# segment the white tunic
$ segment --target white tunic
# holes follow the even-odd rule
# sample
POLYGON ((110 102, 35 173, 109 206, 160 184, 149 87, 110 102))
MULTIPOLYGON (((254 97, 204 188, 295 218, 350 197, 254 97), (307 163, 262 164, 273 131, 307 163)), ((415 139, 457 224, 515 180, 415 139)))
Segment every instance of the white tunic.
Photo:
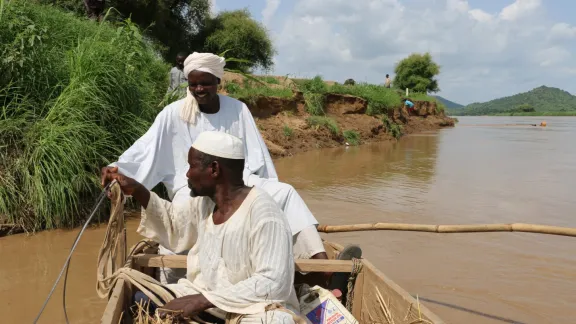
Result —
POLYGON ((292 186, 278 181, 278 177, 268 150, 253 118, 248 108, 243 102, 220 94, 220 111, 214 114, 200 113, 196 126, 189 124, 182 120, 179 115, 184 100, 177 101, 167 106, 159 113, 150 129, 119 157, 118 161, 112 164, 119 167, 119 171, 141 183, 149 190, 163 181, 171 199, 187 199, 189 192, 186 175, 188 169, 187 154, 198 134, 204 131, 221 131, 238 137, 244 141, 246 161, 243 176, 244 182, 249 186, 257 186, 272 196, 286 214, 293 234, 298 233, 308 227, 319 224, 292 186))
POLYGON ((292 235, 284 215, 272 198, 262 190, 253 188, 237 211, 224 224, 214 225, 212 214, 215 204, 207 197, 190 198, 184 203, 172 203, 162 199, 152 192, 147 209, 143 211, 138 233, 163 245, 178 253, 190 249, 187 258, 187 276, 176 284, 168 285, 179 297, 192 294, 201 293, 221 311, 239 314, 255 314, 262 313, 267 305, 277 302, 298 314, 299 306, 293 285, 294 275, 294 262, 292 256, 292 235), (196 231, 198 238, 195 245, 195 235, 196 231))
POLYGON ((187 154, 198 134, 204 131, 220 131, 236 136, 244 141, 246 161, 244 173, 245 183, 250 174, 256 174, 261 177, 273 180, 278 178, 270 155, 251 114, 246 105, 240 101, 220 94, 220 111, 214 114, 200 113, 197 125, 191 125, 180 119, 179 114, 184 101, 183 99, 166 106, 157 116, 153 124, 144 135, 122 154, 114 165, 118 166, 122 173, 135 179, 149 189, 161 182, 165 184, 171 199, 179 189, 187 186, 186 173, 188 169, 187 154))

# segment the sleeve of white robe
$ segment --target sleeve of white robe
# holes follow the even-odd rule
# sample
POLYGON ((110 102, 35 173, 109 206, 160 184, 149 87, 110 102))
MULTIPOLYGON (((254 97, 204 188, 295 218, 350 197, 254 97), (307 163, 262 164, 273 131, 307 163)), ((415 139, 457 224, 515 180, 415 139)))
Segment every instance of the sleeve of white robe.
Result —
POLYGON ((179 253, 191 249, 196 241, 197 226, 200 213, 199 206, 205 201, 200 198, 191 198, 187 200, 180 200, 174 203, 163 199, 151 191, 147 208, 142 210, 141 221, 137 231, 141 235, 156 242, 174 252, 179 253))
POLYGON ((142 184, 149 190, 156 186, 160 182, 173 178, 174 168, 172 149, 172 133, 170 130, 170 116, 169 111, 166 107, 157 116, 153 124, 142 137, 141 137, 119 157, 118 161, 111 164, 111 166, 118 166, 119 172, 134 179, 142 184))
POLYGON ((292 294, 294 275, 294 263, 292 253, 292 235, 285 220, 281 219, 282 215, 278 207, 270 200, 253 207, 253 213, 260 213, 258 223, 253 226, 250 235, 250 256, 253 273, 250 277, 229 287, 202 293, 208 300, 218 308, 228 312, 240 314, 257 314, 265 311, 265 307, 276 302, 285 304, 292 294))
POLYGON ((244 136, 246 152, 245 153, 246 157, 245 167, 243 175, 245 182, 250 174, 256 174, 261 177, 272 180, 278 180, 278 177, 268 149, 260 133, 253 117, 251 113, 245 104, 242 104, 242 118, 244 122, 244 136))

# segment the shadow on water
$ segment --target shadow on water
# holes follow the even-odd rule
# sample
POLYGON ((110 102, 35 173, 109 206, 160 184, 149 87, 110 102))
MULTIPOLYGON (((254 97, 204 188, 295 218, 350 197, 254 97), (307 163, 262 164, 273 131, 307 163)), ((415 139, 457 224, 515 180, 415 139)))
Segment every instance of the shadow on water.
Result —
MULTIPOLYGON (((430 303, 439 305, 453 309, 473 314, 494 320, 500 321, 504 323, 517 324, 526 324, 528 323, 513 320, 495 315, 489 314, 471 309, 452 304, 418 296, 419 300, 421 300, 430 303)), ((413 296, 415 298, 417 297, 413 296)))

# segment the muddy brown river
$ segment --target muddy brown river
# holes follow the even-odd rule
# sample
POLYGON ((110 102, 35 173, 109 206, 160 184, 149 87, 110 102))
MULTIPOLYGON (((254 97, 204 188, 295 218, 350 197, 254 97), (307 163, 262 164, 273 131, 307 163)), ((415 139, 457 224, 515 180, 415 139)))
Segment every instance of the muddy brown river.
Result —
MULTIPOLYGON (((282 181, 294 184, 322 224, 347 224, 373 222, 391 222, 437 224, 505 223, 518 222, 576 227, 576 117, 546 117, 548 128, 528 126, 540 122, 543 117, 462 117, 456 128, 407 137, 398 142, 310 152, 274 161, 282 181)), ((382 231, 370 232, 323 234, 325 238, 344 244, 356 243, 361 245, 367 257, 388 276, 421 301, 448 323, 574 323, 576 317, 576 238, 524 233, 477 233, 445 234, 382 231)), ((55 279, 77 234, 77 230, 44 232, 33 236, 17 235, 0 239, 0 305, 1 323, 32 323, 55 279)), ((72 259, 67 292, 67 309, 71 323, 97 323, 106 304, 95 293, 96 257, 105 232, 103 226, 86 231, 72 259)), ((62 294, 58 289, 39 323, 63 323, 62 294)), ((129 243, 138 241, 135 220, 129 222, 129 243)))

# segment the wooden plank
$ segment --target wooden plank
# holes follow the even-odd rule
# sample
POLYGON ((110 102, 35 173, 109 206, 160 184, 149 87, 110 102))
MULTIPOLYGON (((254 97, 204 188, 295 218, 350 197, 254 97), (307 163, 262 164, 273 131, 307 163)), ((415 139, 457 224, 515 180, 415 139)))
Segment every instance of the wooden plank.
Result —
POLYGON ((362 305, 363 296, 364 292, 364 273, 360 272, 356 278, 356 280, 354 286, 354 292, 352 308, 352 315, 359 321, 361 317, 362 305))
POLYGON ((382 273, 367 260, 363 260, 363 271, 365 276, 364 281, 369 284, 365 284, 363 293, 362 314, 360 319, 357 319, 362 323, 418 323, 421 318, 423 323, 440 324, 446 323, 421 303, 419 304, 420 311, 418 311, 418 305, 416 300, 402 288, 382 273))
MULTIPOLYGON (((329 260, 307 259, 300 259, 295 262, 295 271, 308 272, 351 272, 353 264, 351 260, 329 260)), ((135 266, 150 267, 184 268, 186 268, 186 262, 187 256, 183 255, 170 255, 162 256, 151 254, 140 254, 132 256, 135 266)))
POLYGON ((125 284, 124 279, 120 278, 117 281, 111 294, 101 320, 101 324, 118 324, 120 321, 124 307, 123 308, 125 297, 125 284))
POLYGON ((336 259, 336 252, 337 252, 330 244, 325 241, 323 241, 323 245, 325 250, 328 257, 328 259, 336 259))

